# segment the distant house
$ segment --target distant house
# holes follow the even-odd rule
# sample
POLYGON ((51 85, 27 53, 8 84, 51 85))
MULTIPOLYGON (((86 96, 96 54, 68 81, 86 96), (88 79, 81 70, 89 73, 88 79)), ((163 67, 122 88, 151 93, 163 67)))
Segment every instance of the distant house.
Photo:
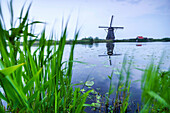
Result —
POLYGON ((137 36, 136 39, 144 39, 144 37, 142 36, 137 36))
POLYGON ((144 42, 148 41, 148 38, 146 37, 141 36, 137 36, 136 39, 137 43, 139 41, 140 42, 144 42))

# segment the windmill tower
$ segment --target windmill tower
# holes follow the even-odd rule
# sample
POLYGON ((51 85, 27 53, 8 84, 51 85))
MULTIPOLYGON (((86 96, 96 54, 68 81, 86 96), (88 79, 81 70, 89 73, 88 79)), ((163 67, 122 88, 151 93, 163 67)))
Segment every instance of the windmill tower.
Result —
POLYGON ((108 32, 107 33, 106 40, 114 40, 115 38, 114 31, 117 29, 123 29, 125 27, 112 27, 113 15, 112 15, 110 23, 110 27, 103 26, 99 26, 99 28, 107 28, 108 32))

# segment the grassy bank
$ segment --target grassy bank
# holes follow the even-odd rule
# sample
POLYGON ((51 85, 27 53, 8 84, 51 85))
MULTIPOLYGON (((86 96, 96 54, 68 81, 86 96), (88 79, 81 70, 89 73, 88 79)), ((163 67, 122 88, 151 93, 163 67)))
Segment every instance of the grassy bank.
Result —
MULTIPOLYGON (((87 44, 100 43, 115 42, 136 42, 136 39, 123 39, 121 40, 117 39, 113 41, 113 40, 98 39, 88 38, 84 38, 86 39, 77 40, 77 43, 75 44, 87 44)), ((160 39, 151 39, 147 40, 143 39, 137 41, 139 42, 170 42, 170 38, 164 38, 160 39)), ((47 41, 53 44, 57 43, 55 44, 57 44, 60 42, 58 41, 53 40, 49 40, 47 41)), ((72 44, 73 40, 66 40, 66 44, 72 44)), ((39 39, 35 41, 34 44, 34 45, 38 45, 39 43, 39 39)), ((22 42, 21 45, 23 45, 22 42)))
MULTIPOLYGON (((85 85, 89 87, 93 84, 88 82, 84 83, 76 84, 71 83, 72 79, 72 69, 74 61, 74 49, 75 45, 78 41, 77 39, 79 34, 79 30, 75 30, 74 40, 70 41, 72 45, 69 56, 69 58, 67 61, 63 61, 63 54, 66 43, 67 43, 66 38, 68 22, 67 21, 65 26, 61 33, 60 41, 56 42, 52 40, 56 40, 53 32, 50 37, 46 37, 45 32, 45 26, 39 36, 35 36, 34 32, 33 26, 37 24, 43 24, 43 22, 37 21, 30 21, 28 17, 31 4, 26 8, 26 12, 24 15, 25 6, 23 6, 21 10, 19 19, 15 20, 20 24, 17 26, 14 25, 13 14, 12 0, 9 3, 9 9, 11 17, 10 23, 11 27, 10 29, 6 29, 6 28, 2 12, 2 9, 0 9, 0 85, 1 89, 0 96, 0 113, 9 112, 36 112, 40 113, 49 112, 61 113, 59 112, 68 113, 80 113, 84 112, 86 107, 92 108, 98 112, 120 112, 122 113, 127 112, 129 104, 130 90, 131 81, 130 78, 131 65, 132 59, 128 63, 125 55, 121 69, 119 69, 119 80, 117 88, 114 90, 112 81, 113 77, 113 73, 108 77, 110 80, 110 87, 106 95, 101 95, 93 89, 91 90, 85 91, 76 86, 81 85, 85 85), (110 97, 116 89, 116 95, 115 99, 110 99, 110 97), (38 47, 34 52, 31 48, 35 43, 38 47), (96 101, 95 102, 86 104, 90 98, 96 101), (23 45, 23 49, 20 48, 21 43, 23 45), (51 41, 46 40, 46 38, 50 39, 51 41), (113 102, 110 105, 110 100, 113 102), (39 39, 37 43, 35 42, 39 39)), ((162 72, 160 69, 161 60, 157 67, 153 62, 144 70, 140 69, 144 73, 141 82, 142 86, 142 99, 143 105, 137 107, 137 112, 163 112, 168 113, 170 109, 169 86, 170 80, 170 71, 162 72)), ((84 43, 87 41, 85 39, 84 43)))

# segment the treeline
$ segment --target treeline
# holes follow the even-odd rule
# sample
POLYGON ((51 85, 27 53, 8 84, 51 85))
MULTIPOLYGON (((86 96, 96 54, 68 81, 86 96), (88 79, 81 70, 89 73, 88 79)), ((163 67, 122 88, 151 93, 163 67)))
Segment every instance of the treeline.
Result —
MULTIPOLYGON (((139 39, 135 38, 127 39, 116 39, 113 41, 113 40, 99 39, 99 37, 96 37, 94 38, 90 36, 91 37, 85 38, 80 39, 82 40, 77 40, 77 43, 91 43, 89 44, 94 43, 99 43, 112 42, 169 42, 170 40, 170 38, 168 37, 160 39, 149 38, 139 39)), ((70 41, 72 40, 68 41, 68 44, 70 41)))
POLYGON ((168 38, 157 39, 149 38, 139 39, 135 38, 129 39, 121 39, 123 40, 116 39, 115 42, 169 42, 170 40, 170 38, 166 37, 168 38))
MULTIPOLYGON (((99 39, 99 37, 96 37, 94 38, 90 36, 90 37, 79 39, 81 40, 77 40, 77 44, 87 44, 100 43, 113 42, 113 40, 111 40, 99 39)), ((58 41, 52 40, 47 40, 50 42, 54 44, 54 43, 58 44, 58 41)), ((68 40, 67 39, 66 44, 72 44, 73 40, 68 40)), ((34 44, 38 43, 38 42, 37 40, 34 44)))
MULTIPOLYGON (((99 43, 114 42, 170 42, 170 38, 168 37, 160 39, 147 38, 141 39, 134 38, 128 39, 115 39, 114 41, 112 40, 101 39, 98 37, 93 38, 93 37, 90 36, 90 37, 79 39, 81 40, 77 40, 77 44, 88 44, 99 43)), ((55 43, 57 44, 60 42, 58 41, 52 40, 48 40, 48 42, 55 44, 55 43)), ((72 44, 73 40, 68 40, 67 39, 66 44, 72 44)), ((34 46, 35 45, 39 44, 39 40, 38 39, 34 42, 34 46)))

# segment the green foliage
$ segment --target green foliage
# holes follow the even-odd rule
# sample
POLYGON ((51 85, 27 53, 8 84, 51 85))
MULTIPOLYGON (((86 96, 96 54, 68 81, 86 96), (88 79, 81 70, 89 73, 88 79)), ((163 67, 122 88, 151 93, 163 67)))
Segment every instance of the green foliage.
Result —
POLYGON ((89 36, 91 37, 86 38, 82 38, 81 43, 84 43, 82 42, 86 43, 84 42, 91 44, 93 44, 93 37, 89 36))
MULTIPOLYGON (((86 106, 94 108, 93 110, 101 112, 102 111, 106 111, 106 113, 110 113, 117 112, 125 113, 129 104, 130 90, 130 82, 131 84, 130 77, 131 65, 132 59, 131 59, 129 64, 126 56, 126 54, 124 57, 122 66, 121 70, 117 71, 113 71, 110 76, 108 76, 110 83, 108 91, 105 95, 100 94, 99 92, 94 89, 93 88, 92 93, 93 94, 89 95, 88 99, 95 101, 90 104, 85 104, 86 106), (113 74, 117 74, 119 77, 118 85, 117 86, 117 90, 115 91, 115 88, 113 84, 113 74), (114 98, 110 98, 112 94, 113 96, 116 91, 116 97, 114 98), (113 104, 110 104, 111 103, 113 104)), ((94 84, 94 82, 92 81, 86 81, 85 84, 88 87, 94 84)), ((82 90, 83 92, 85 91, 83 90, 82 90)))
MULTIPOLYGON (((0 73, 0 85, 4 92, 0 92, 1 104, 3 99, 8 105, 4 108, 3 103, 0 107, 0 112, 63 112, 73 112, 78 113, 84 111, 85 106, 84 104, 88 95, 91 91, 91 90, 83 94, 82 95, 79 88, 73 89, 74 84, 71 84, 72 75, 73 57, 74 46, 76 42, 80 31, 75 31, 74 41, 73 39, 69 60, 66 62, 62 62, 63 54, 66 41, 67 27, 67 23, 62 33, 60 41, 58 46, 56 46, 56 42, 53 46, 51 41, 46 41, 45 31, 45 27, 38 37, 34 35, 30 29, 34 25, 40 23, 44 23, 39 21, 28 21, 28 16, 31 5, 30 4, 28 8, 24 17, 22 16, 23 14, 24 6, 22 7, 19 19, 19 26, 13 26, 13 13, 12 0, 10 0, 9 6, 11 17, 11 29, 7 30, 5 28, 5 24, 3 18, 2 12, 0 9, 0 48, 0 56, 1 54, 0 65, 1 68, 0 73), (36 50, 34 51, 31 49, 34 43, 37 38, 40 38, 38 46, 36 50), (21 39, 23 37, 23 50, 20 49, 21 39), (10 47, 7 50, 7 44, 10 47)), ((54 36, 52 32, 51 39, 52 41, 54 36)))
POLYGON ((169 113, 170 111, 170 99, 169 94, 170 96, 170 89, 169 91, 170 85, 170 71, 164 72, 163 73, 160 69, 160 66, 161 62, 157 65, 159 66, 155 66, 154 62, 152 62, 145 70, 143 75, 141 83, 141 87, 143 92, 142 93, 142 100, 144 104, 145 107, 143 108, 141 112, 147 112, 145 111, 154 112, 162 112, 169 113))
POLYGON ((100 40, 99 37, 95 37, 94 41, 95 40, 100 40))
POLYGON ((132 61, 132 57, 129 62, 129 64, 126 56, 125 54, 122 65, 120 72, 118 85, 116 93, 115 108, 115 110, 119 108, 120 108, 120 112, 122 113, 126 112, 127 108, 129 104, 130 90, 130 83, 131 85, 130 77, 130 73, 132 61), (120 98, 121 96, 122 98, 122 99, 120 98))

